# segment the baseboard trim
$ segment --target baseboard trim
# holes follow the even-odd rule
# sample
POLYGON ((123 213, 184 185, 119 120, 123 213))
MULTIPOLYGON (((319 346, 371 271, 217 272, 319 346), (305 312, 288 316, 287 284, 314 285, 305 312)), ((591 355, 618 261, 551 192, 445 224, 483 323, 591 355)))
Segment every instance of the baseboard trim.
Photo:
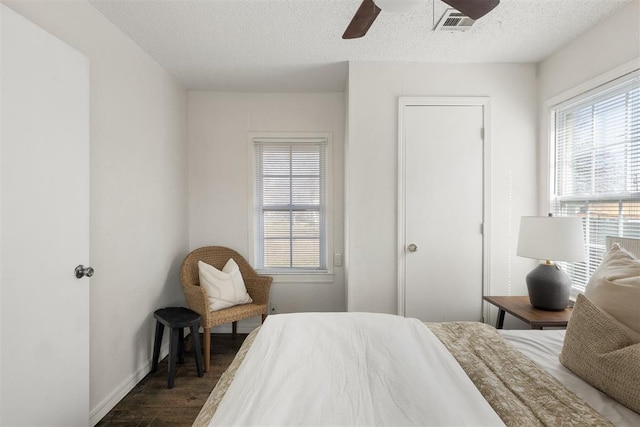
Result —
MULTIPOLYGON (((93 427, 105 416, 151 371, 152 361, 151 359, 145 363, 135 372, 130 376, 107 397, 94 408, 90 411, 90 425, 93 427)), ((165 340, 161 347, 159 360, 161 360, 167 356, 169 349, 168 340, 165 340)))
MULTIPOLYGON (((151 371, 152 360, 150 359, 131 375, 106 398, 90 411, 90 425, 93 427, 103 418, 151 371)), ((238 322, 237 332, 247 334, 251 332, 260 325, 260 321, 245 321, 238 322)), ((232 324, 225 324, 213 329, 212 333, 232 333, 232 324)), ((163 344, 160 353, 160 360, 166 357, 169 351, 168 340, 163 340, 163 344)), ((188 337, 188 330, 184 335, 188 337)))

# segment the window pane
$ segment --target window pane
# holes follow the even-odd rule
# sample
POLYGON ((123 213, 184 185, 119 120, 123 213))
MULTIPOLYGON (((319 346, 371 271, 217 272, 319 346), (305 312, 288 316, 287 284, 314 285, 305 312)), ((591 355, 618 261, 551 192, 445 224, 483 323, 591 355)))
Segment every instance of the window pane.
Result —
POLYGON ((640 202, 634 201, 625 204, 622 210, 621 214, 624 219, 622 226, 622 235, 631 237, 634 236, 640 236, 640 202))
POLYGON ((282 212, 269 212, 264 212, 264 238, 289 238, 291 230, 290 214, 288 211, 282 212))
POLYGON ((307 211, 305 212, 293 212, 293 238, 308 237, 315 237, 316 239, 320 237, 320 212, 311 212, 307 211))
POLYGON ((599 211, 598 207, 594 206, 593 205, 586 217, 587 223, 587 243, 590 245, 602 245, 602 238, 608 236, 617 236, 619 233, 619 219, 617 215, 612 215, 606 212, 599 211))
POLYGON ((593 171, 595 182, 596 180, 595 191, 598 194, 607 194, 620 193, 626 191, 626 162, 627 156, 625 144, 620 144, 605 148, 598 149, 595 154, 595 163, 593 171))
POLYGON ((319 245, 319 239, 303 239, 301 240, 294 240, 293 242, 294 262, 293 267, 298 268, 306 268, 315 269, 319 267, 320 260, 319 245))
POLYGON ((279 239, 275 240, 269 239, 264 239, 264 268, 286 268, 290 267, 290 258, 291 250, 290 239, 283 240, 279 239))
POLYGON ((591 150, 587 152, 577 153, 568 164, 570 169, 566 171, 565 180, 565 185, 563 194, 589 194, 593 193, 593 174, 591 168, 594 162, 594 154, 591 150))
POLYGON ((555 170, 550 171, 555 184, 550 204, 552 212, 559 216, 578 216, 582 218, 588 255, 587 263, 563 263, 566 270, 570 273, 576 290, 583 291, 588 280, 600 263, 605 252, 605 237, 610 236, 640 238, 640 198, 638 193, 640 177, 640 73, 635 72, 632 76, 628 76, 555 108, 555 170))
POLYGON ((626 94, 621 94, 605 100, 594 105, 594 120, 595 138, 599 145, 608 146, 619 144, 624 142, 626 134, 626 94))
POLYGON ((309 175, 320 176, 320 153, 317 148, 313 149, 307 149, 297 148, 292 155, 292 175, 309 175))
POLYGON ((315 177, 294 177, 292 180, 292 205, 319 205, 320 201, 320 187, 319 178, 315 177))
POLYGON ((291 191, 290 180, 288 177, 282 178, 265 177, 263 180, 263 204, 266 206, 285 205, 289 205, 291 198, 291 191))
POLYGON ((288 150, 284 151, 279 151, 265 150, 263 153, 262 164, 263 162, 263 174, 266 176, 272 175, 283 176, 288 176, 290 172, 290 154, 288 150))

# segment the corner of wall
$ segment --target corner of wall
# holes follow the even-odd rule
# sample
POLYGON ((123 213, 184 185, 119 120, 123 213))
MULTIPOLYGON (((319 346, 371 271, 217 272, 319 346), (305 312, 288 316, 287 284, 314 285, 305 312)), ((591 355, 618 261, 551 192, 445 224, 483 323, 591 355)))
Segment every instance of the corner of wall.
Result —
POLYGON ((349 217, 349 173, 350 169, 348 166, 349 158, 350 116, 351 118, 349 98, 351 61, 348 64, 348 73, 345 86, 344 98, 345 106, 344 151, 344 210, 343 214, 344 222, 344 254, 343 258, 345 293, 345 300, 346 310, 350 311, 351 305, 350 301, 349 282, 349 254, 350 250, 349 227, 350 222, 349 217))

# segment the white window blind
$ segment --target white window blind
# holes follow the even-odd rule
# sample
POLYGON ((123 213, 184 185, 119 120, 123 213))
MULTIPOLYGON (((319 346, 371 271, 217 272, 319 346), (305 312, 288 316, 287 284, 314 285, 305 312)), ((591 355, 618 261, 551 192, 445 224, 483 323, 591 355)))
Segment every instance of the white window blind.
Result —
POLYGON ((257 268, 284 272, 327 271, 326 250, 326 153, 327 140, 323 138, 287 139, 278 139, 254 139, 255 165, 254 205, 255 211, 255 259, 257 268))
POLYGON ((564 267, 572 277, 575 291, 582 292, 591 276, 602 260, 605 250, 605 236, 640 238, 640 73, 637 71, 557 106, 552 110, 555 142, 554 165, 551 169, 552 187, 550 204, 552 213, 556 216, 578 216, 582 218, 588 255, 586 263, 568 263, 564 267))

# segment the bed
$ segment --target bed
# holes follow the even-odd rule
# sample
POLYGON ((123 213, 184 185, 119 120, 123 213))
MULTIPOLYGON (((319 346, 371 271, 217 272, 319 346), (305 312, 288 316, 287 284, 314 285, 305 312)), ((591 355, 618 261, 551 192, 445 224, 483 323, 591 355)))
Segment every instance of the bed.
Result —
MULTIPOLYGON (((503 425, 515 426, 540 425, 601 425, 640 426, 639 401, 640 336, 618 324, 588 326, 588 332, 607 336, 609 346, 620 330, 622 335, 614 344, 625 348, 613 352, 615 358, 601 363, 625 363, 622 376, 614 377, 612 382, 623 385, 622 395, 608 389, 611 380, 609 372, 619 369, 583 373, 572 365, 568 356, 577 353, 577 358, 588 355, 594 340, 590 339, 587 347, 566 348, 581 330, 570 322, 568 330, 497 330, 486 324, 471 322, 428 323, 392 315, 365 313, 297 313, 269 317, 262 327, 251 333, 203 406, 193 426, 224 425, 418 425, 450 426, 503 425), (565 366, 571 366, 580 376, 565 366)), ((574 312, 584 313, 589 320, 594 313, 578 307, 591 302, 580 296, 574 312)), ((638 254, 637 242, 622 239, 621 243, 638 254)))

